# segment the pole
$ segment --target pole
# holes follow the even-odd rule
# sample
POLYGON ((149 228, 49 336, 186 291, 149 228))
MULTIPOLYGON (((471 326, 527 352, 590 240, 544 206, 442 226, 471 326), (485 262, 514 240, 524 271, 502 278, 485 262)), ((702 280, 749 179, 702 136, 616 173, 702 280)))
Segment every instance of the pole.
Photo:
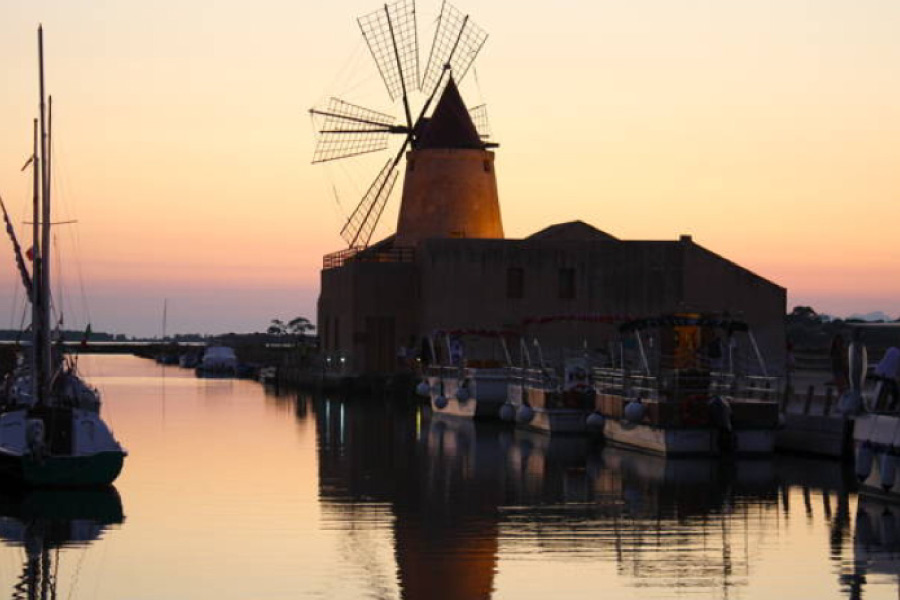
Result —
POLYGON ((32 302, 32 354, 31 358, 32 392, 33 398, 38 399, 42 392, 40 386, 41 355, 40 350, 40 322, 41 318, 40 303, 42 292, 40 273, 41 256, 40 245, 40 186, 41 160, 39 154, 39 128, 38 119, 33 120, 33 204, 32 227, 32 283, 33 287, 32 302))
POLYGON ((42 26, 39 26, 38 34, 39 48, 39 68, 40 120, 42 167, 41 222, 41 247, 43 251, 41 261, 41 321, 41 395, 39 399, 43 402, 49 401, 49 380, 51 376, 51 352, 49 331, 50 327, 50 262, 49 258, 51 210, 48 159, 49 148, 46 123, 43 47, 43 39, 42 26))

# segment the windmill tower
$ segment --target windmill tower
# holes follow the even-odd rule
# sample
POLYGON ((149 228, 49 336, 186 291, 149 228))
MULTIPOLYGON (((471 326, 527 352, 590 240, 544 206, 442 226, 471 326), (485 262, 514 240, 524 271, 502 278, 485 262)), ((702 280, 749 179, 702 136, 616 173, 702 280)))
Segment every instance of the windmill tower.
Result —
POLYGON ((399 175, 399 163, 406 156, 404 184, 394 246, 401 247, 415 246, 423 239, 438 237, 503 238, 492 150, 497 144, 489 143, 484 105, 467 110, 456 84, 463 80, 488 35, 468 17, 444 1, 427 62, 420 78, 418 38, 414 0, 399 0, 358 19, 360 28, 392 101, 402 101, 404 120, 398 123, 392 116, 331 97, 326 107, 309 111, 318 121, 314 163, 337 160, 388 149, 390 136, 401 136, 403 140, 395 154, 388 159, 340 231, 351 249, 367 248, 399 175), (419 91, 424 98, 417 117, 413 119, 412 94, 419 91))

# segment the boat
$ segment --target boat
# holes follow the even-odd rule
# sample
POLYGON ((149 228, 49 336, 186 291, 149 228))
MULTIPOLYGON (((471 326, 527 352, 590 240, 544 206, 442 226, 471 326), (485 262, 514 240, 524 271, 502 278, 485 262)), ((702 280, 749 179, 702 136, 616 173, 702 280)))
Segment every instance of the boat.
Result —
MULTIPOLYGON (((592 367, 601 364, 601 360, 588 347, 586 337, 580 349, 562 348, 559 353, 561 357, 555 363, 545 359, 545 354, 537 337, 533 339, 534 358, 523 337, 520 341, 521 366, 511 368, 507 391, 507 403, 501 410, 501 418, 508 421, 515 421, 518 427, 549 433, 581 434, 587 432, 587 418, 594 409, 596 393, 592 383, 592 367)), ((621 322, 624 318, 602 315, 559 315, 555 316, 530 318, 523 321, 523 326, 538 323, 608 324, 621 322)))
POLYGON ((850 391, 840 399, 846 413, 858 412, 853 427, 853 440, 855 473, 860 484, 860 492, 890 499, 896 501, 900 500, 900 487, 897 476, 898 465, 900 461, 900 392, 900 348, 888 347, 872 373, 868 373, 867 356, 864 345, 857 339, 849 345, 850 391))
POLYGON ((195 370, 196 375, 200 377, 234 377, 238 375, 239 363, 236 354, 232 348, 225 346, 211 346, 206 348, 200 361, 195 370))
POLYGON ((778 418, 779 379, 770 375, 752 333, 745 322, 694 313, 680 313, 656 318, 633 320, 619 326, 623 337, 615 367, 594 367, 592 376, 596 394, 594 411, 587 417, 586 426, 601 433, 607 443, 665 455, 769 454, 773 451, 778 418))
POLYGON ((541 357, 539 366, 526 365, 511 369, 507 387, 507 402, 501 411, 501 419, 516 422, 518 427, 549 433, 585 433, 587 417, 594 408, 596 394, 591 382, 591 360, 589 354, 585 352, 578 356, 565 357, 560 367, 547 366, 541 357))
POLYGON ((427 338, 425 346, 429 355, 425 361, 424 378, 418 385, 416 390, 419 395, 428 398, 434 413, 458 417, 496 419, 500 418, 500 410, 506 401, 510 359, 505 338, 513 333, 500 330, 461 330, 437 331, 427 338))
POLYGON ((27 355, 22 357, 17 367, 6 375, 5 394, 0 412, 0 483, 30 486, 99 486, 111 484, 121 471, 126 453, 100 416, 100 392, 83 381, 77 370, 77 359, 64 357, 60 346, 55 347, 51 338, 51 270, 50 266, 51 204, 49 165, 49 129, 45 129, 45 113, 49 122, 51 106, 45 112, 42 31, 39 27, 38 36, 40 75, 40 118, 34 122, 35 138, 34 153, 30 161, 34 171, 33 221, 32 272, 29 272, 4 204, 0 204, 12 242, 19 272, 32 308, 32 339, 27 355))

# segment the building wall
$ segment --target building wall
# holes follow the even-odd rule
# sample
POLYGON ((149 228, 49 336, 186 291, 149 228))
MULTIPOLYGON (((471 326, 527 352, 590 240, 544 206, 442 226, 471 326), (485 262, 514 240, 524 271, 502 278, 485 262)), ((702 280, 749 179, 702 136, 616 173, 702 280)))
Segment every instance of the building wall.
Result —
MULTIPOLYGON (((618 337, 615 325, 575 321, 523 325, 524 319, 561 315, 604 315, 638 318, 688 311, 723 313, 727 312, 752 324, 764 354, 780 373, 784 357, 785 290, 689 241, 594 241, 454 239, 424 239, 415 254, 415 263, 349 263, 343 267, 323 272, 320 305, 320 332, 326 352, 346 352, 354 372, 377 372, 389 363, 375 357, 407 345, 438 329, 507 329, 538 338, 551 357, 567 348, 604 348, 618 337), (327 341, 336 334, 328 322, 336 317, 341 321, 338 345, 327 341), (515 269, 520 272, 519 289, 510 273, 515 269)), ((510 348, 518 361, 519 348, 510 348)))
POLYGON ((391 372, 395 370, 398 362, 397 351, 401 345, 408 345, 411 338, 415 339, 417 328, 418 289, 415 264, 410 263, 350 262, 341 267, 321 271, 321 291, 318 304, 318 320, 321 345, 327 361, 330 357, 333 370, 353 374, 391 372))
POLYGON ((704 248, 686 240, 683 244, 685 251, 684 288, 686 306, 701 311, 716 311, 729 310, 732 316, 745 321, 750 325, 770 373, 780 375, 784 373, 786 353, 785 316, 787 310, 786 289, 771 282, 704 248))

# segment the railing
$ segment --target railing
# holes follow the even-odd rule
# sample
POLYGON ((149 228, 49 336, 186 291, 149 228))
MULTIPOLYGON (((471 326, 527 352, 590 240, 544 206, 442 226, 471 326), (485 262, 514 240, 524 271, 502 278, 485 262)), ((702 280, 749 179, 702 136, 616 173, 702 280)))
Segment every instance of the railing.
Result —
POLYGON ((325 270, 342 267, 349 262, 405 263, 412 263, 415 258, 415 250, 411 247, 399 247, 381 250, 373 248, 353 247, 323 256, 323 269, 325 270))
POLYGON ((685 393, 707 393, 711 396, 716 395, 727 395, 746 399, 775 400, 779 394, 779 379, 775 377, 752 376, 746 375, 741 376, 724 372, 697 372, 696 374, 664 370, 659 376, 645 375, 640 372, 611 368, 594 368, 592 372, 595 389, 600 393, 633 397, 640 397, 647 400, 654 399, 676 398, 685 393))

